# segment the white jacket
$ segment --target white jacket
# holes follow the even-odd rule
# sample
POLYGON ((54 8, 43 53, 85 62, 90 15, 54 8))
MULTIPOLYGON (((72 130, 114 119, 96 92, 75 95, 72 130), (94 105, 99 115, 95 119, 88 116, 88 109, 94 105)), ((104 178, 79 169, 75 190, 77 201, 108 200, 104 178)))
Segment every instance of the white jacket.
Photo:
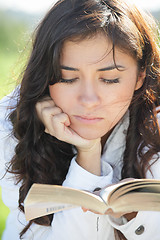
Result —
MULTIPOLYGON (((114 228, 119 229, 128 240, 160 240, 160 212, 139 212, 135 218, 128 222, 123 217, 119 219, 114 219, 106 215, 100 215, 89 212, 84 213, 81 208, 77 208, 54 214, 54 217, 51 226, 47 227, 33 224, 23 237, 24 240, 107 240, 115 240, 114 233, 114 228)), ((101 159, 102 163, 102 176, 96 176, 88 172, 82 168, 76 163, 75 158, 72 159, 69 170, 63 185, 92 192, 95 188, 99 187, 101 188, 114 182, 118 182, 120 178, 120 174, 122 166, 122 161, 125 144, 125 139, 129 121, 128 112, 115 128, 107 141, 105 145, 103 154, 101 159)), ((0 184, 2 188, 2 197, 4 202, 10 209, 10 213, 7 220, 6 227, 3 235, 2 240, 19 240, 19 234, 27 223, 24 214, 18 210, 18 206, 19 190, 20 184, 15 185, 15 180, 13 175, 8 173, 1 179, 5 172, 5 165, 10 161, 14 154, 14 151, 17 141, 11 134, 12 126, 8 120, 5 120, 6 112, 6 108, 8 104, 12 106, 15 104, 15 100, 11 99, 7 96, 1 100, 0 105, 0 184)), ((152 169, 153 177, 149 171, 146 178, 153 178, 160 179, 160 159, 152 165, 152 169)))

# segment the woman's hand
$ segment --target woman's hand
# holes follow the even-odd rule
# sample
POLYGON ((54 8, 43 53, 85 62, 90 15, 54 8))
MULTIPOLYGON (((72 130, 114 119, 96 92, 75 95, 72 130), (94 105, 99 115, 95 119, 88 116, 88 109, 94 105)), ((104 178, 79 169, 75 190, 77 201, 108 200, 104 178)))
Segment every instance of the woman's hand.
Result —
POLYGON ((41 101, 36 104, 36 108, 39 119, 41 120, 45 127, 45 132, 53 136, 62 141, 75 145, 78 149, 83 151, 86 152, 93 150, 99 140, 88 140, 81 137, 74 131, 70 127, 70 120, 67 114, 63 112, 60 108, 56 106, 54 102, 50 97, 46 97, 41 101))
MULTIPOLYGON (((136 217, 137 213, 138 212, 119 212, 117 213, 113 212, 113 211, 110 207, 105 213, 105 215, 109 215, 115 218, 119 218, 123 216, 124 217, 129 221, 134 218, 136 217)), ((128 178, 121 180, 119 183, 127 182, 134 179, 135 178, 128 178)), ((102 214, 85 208, 83 206, 82 209, 85 212, 90 211, 96 214, 102 214)), ((98 196, 100 196, 100 192, 103 190, 101 189, 97 191, 94 191, 94 194, 98 196)), ((108 187, 115 185, 117 184, 112 184, 107 186, 108 187)))
POLYGON ((45 127, 45 132, 55 137, 60 140, 76 146, 78 154, 77 153, 77 158, 76 160, 79 165, 88 171, 94 174, 99 175, 101 174, 100 158, 101 154, 101 139, 88 140, 81 137, 71 128, 70 127, 70 121, 69 116, 65 113, 60 108, 56 106, 53 100, 48 96, 49 97, 46 97, 41 101, 36 104, 36 108, 39 119, 41 120, 45 127))
MULTIPOLYGON (((119 212, 117 213, 113 212, 113 211, 110 207, 105 213, 105 215, 109 215, 115 218, 119 218, 123 216, 124 217, 129 221, 134 218, 136 217, 137 213, 138 212, 129 212, 131 213, 123 212, 119 212)), ((92 212, 96 214, 98 214, 102 215, 103 214, 93 211, 92 211, 83 207, 82 208, 83 212, 91 211, 92 212)))

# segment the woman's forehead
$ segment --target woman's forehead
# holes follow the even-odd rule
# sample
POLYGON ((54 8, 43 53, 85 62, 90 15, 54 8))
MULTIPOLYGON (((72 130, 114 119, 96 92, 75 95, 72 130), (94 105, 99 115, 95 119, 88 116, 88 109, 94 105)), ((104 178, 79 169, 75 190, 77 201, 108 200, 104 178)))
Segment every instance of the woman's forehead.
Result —
POLYGON ((68 40, 64 42, 61 53, 61 60, 65 61, 66 60, 70 60, 74 61, 75 59, 84 60, 88 62, 89 63, 94 61, 95 63, 101 61, 108 55, 113 55, 113 45, 109 39, 105 36, 101 35, 96 35, 96 36, 79 41, 76 41, 68 40))
POLYGON ((110 40, 110 39, 105 36, 101 34, 100 34, 90 38, 89 38, 79 41, 66 40, 63 45, 60 60, 61 65, 72 66, 76 66, 76 67, 80 66, 84 64, 88 65, 97 65, 98 69, 98 66, 116 64, 114 63, 121 65, 120 63, 126 61, 124 62, 130 61, 131 55, 127 53, 122 49, 115 47, 113 52, 113 44, 110 40))

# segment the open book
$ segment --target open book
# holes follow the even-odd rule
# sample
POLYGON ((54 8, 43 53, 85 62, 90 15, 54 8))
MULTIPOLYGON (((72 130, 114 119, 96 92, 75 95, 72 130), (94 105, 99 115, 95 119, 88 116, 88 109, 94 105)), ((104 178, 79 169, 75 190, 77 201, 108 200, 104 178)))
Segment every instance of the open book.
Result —
POLYGON ((83 207, 94 211, 100 213, 104 214, 108 208, 112 208, 114 212, 128 212, 144 210, 145 211, 160 211, 160 180, 148 179, 134 179, 126 182, 122 182, 108 187, 100 191, 99 196, 89 192, 66 187, 62 186, 55 185, 39 184, 33 184, 26 197, 24 204, 26 219, 29 220, 42 216, 54 213, 72 208, 79 207, 83 207))

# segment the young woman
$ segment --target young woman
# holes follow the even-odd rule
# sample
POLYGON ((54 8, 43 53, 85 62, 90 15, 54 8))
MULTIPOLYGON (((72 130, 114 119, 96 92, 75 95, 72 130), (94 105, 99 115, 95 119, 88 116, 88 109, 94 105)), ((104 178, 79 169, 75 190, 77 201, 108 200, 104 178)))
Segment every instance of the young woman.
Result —
POLYGON ((26 222, 23 207, 24 200, 32 184, 39 183, 57 184, 93 192, 98 188, 102 188, 127 178, 160 178, 160 138, 158 125, 160 96, 160 58, 156 35, 156 26, 152 18, 126 2, 118 0, 59 0, 47 14, 37 29, 31 54, 20 86, 16 88, 17 98, 13 98, 13 94, 4 98, 1 102, 0 121, 1 156, 0 162, 2 194, 4 202, 11 210, 3 237, 3 240, 31 239, 60 240, 104 239, 109 240, 121 239, 136 240, 159 240, 160 234, 160 212, 145 212, 121 213, 117 215, 110 210, 103 216, 89 211, 85 212, 80 208, 65 211, 26 222), (8 170, 5 175, 6 166, 8 170))

